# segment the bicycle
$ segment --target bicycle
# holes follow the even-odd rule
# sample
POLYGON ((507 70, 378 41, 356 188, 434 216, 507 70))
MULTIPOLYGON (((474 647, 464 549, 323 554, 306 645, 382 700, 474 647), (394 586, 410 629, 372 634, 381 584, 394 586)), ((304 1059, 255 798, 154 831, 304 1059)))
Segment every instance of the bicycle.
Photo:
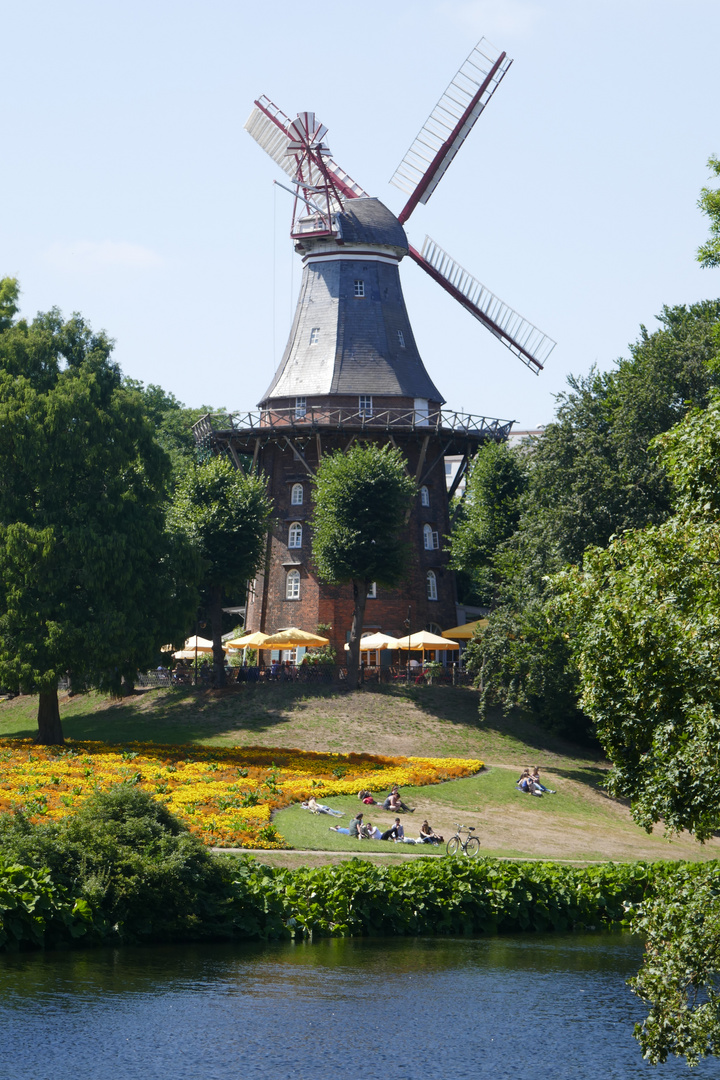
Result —
POLYGON ((456 855, 461 848, 466 856, 471 857, 475 857, 478 853, 480 849, 480 843, 478 838, 471 834, 475 832, 475 827, 465 827, 456 822, 457 833, 448 840, 446 847, 446 851, 448 855, 456 855), (461 835, 463 831, 467 831, 470 835, 464 841, 461 835))

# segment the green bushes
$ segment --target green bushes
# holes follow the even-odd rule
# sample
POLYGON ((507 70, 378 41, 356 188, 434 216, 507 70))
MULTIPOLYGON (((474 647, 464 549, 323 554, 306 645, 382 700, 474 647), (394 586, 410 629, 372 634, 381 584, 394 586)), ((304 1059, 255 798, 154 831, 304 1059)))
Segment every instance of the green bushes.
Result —
POLYGON ((490 860, 422 859, 398 866, 378 866, 356 859, 340 865, 290 871, 262 865, 248 858, 214 857, 159 803, 133 786, 120 785, 87 801, 77 814, 57 824, 31 826, 19 815, 0 817, 0 948, 50 946, 63 942, 98 943, 215 939, 269 940, 332 936, 461 934, 584 929, 629 923, 633 906, 652 894, 655 886, 680 876, 685 879, 718 872, 716 864, 608 864, 576 869, 552 863, 507 863, 490 860))

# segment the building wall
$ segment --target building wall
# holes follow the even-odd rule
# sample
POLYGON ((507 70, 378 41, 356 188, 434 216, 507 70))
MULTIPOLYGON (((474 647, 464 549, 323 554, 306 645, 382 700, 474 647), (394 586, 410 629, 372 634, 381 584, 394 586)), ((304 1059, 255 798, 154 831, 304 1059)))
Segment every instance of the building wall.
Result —
MULTIPOLYGON (((312 487, 309 474, 290 446, 278 442, 269 443, 262 451, 259 464, 267 476, 274 508, 268 542, 265 574, 259 575, 248 597, 247 627, 251 631, 274 632, 290 625, 313 632, 319 623, 330 624, 333 630, 327 633, 341 659, 352 621, 352 585, 330 586, 318 581, 312 561, 312 487), (286 599, 287 574, 292 569, 300 572, 300 598, 286 599), (302 524, 302 547, 298 549, 288 547, 290 525, 296 522, 302 524), (303 485, 303 504, 296 507, 290 501, 294 484, 303 485)), ((364 629, 399 636, 406 635, 408 614, 413 633, 432 624, 443 629, 456 624, 456 598, 454 574, 447 569, 446 538, 449 531, 448 501, 442 445, 436 437, 429 438, 420 474, 429 496, 429 506, 423 506, 419 489, 408 519, 406 535, 413 551, 407 580, 395 591, 377 586, 377 598, 367 600, 364 629), (439 549, 425 550, 422 528, 427 522, 439 535, 439 549), (436 574, 437 600, 427 599, 427 572, 431 570, 436 574)), ((395 438, 406 457, 411 475, 416 476, 423 445, 422 433, 395 438)), ((348 437, 323 432, 321 439, 323 453, 348 446, 348 437)), ((303 448, 306 462, 313 471, 318 463, 316 440, 307 440, 303 448)))

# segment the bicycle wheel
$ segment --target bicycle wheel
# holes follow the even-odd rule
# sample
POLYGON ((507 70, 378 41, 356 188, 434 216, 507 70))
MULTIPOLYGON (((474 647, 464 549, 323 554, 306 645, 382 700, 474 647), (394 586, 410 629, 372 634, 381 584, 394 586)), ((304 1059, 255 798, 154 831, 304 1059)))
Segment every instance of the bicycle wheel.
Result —
POLYGON ((469 837, 465 846, 465 852, 468 857, 475 857, 479 853, 480 845, 478 838, 473 836, 469 837))
POLYGON ((448 855, 455 855, 459 851, 461 844, 459 836, 453 836, 447 843, 446 847, 446 851, 448 855))

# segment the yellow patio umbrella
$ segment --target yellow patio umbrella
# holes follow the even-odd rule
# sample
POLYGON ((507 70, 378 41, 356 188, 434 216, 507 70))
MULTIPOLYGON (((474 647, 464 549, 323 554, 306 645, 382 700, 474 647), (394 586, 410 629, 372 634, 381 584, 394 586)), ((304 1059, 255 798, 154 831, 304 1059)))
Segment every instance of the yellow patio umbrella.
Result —
MULTIPOLYGON (((396 638, 380 633, 376 633, 361 638, 360 643, 360 651, 371 651, 389 649, 398 649, 398 642, 396 638)), ((345 643, 344 649, 349 652, 349 643, 345 643)))
POLYGON ((397 644, 397 648, 406 651, 448 650, 459 650, 460 647, 458 643, 432 633, 428 631, 419 631, 403 638, 398 639, 397 644))
POLYGON ((290 648, 301 646, 308 647, 315 647, 329 644, 330 639, 292 627, 283 630, 266 638, 262 646, 263 649, 290 648))
POLYGON ((262 648, 267 640, 269 636, 260 631, 256 631, 245 636, 225 642, 225 646, 234 649, 238 649, 250 647, 255 648, 262 648))
POLYGON ((483 629, 489 625, 489 619, 480 619, 469 623, 451 628, 442 632, 442 637, 463 640, 469 640, 473 638, 476 628, 481 628, 483 629))

